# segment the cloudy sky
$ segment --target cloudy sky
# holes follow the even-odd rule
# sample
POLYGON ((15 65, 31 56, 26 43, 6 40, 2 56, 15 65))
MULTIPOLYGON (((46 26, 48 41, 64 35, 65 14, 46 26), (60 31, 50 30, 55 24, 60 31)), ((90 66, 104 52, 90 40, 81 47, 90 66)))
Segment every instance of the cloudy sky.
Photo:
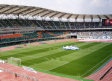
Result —
POLYGON ((80 14, 112 14, 112 9, 111 11, 112 7, 112 0, 0 0, 0 4, 10 4, 21 5, 34 6, 46 8, 59 11, 71 13, 80 14))

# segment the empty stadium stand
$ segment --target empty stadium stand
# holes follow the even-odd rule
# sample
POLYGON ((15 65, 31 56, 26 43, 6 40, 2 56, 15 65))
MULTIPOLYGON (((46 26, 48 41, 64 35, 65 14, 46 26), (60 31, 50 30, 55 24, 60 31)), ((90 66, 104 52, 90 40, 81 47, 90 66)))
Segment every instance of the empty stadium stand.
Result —
MULTIPOLYGON (((0 27, 3 28, 7 28, 8 27, 13 28, 28 27, 40 27, 44 29, 50 29, 48 30, 55 29, 53 30, 58 29, 65 29, 63 30, 70 29, 77 29, 92 28, 103 28, 103 26, 99 26, 99 22, 66 22, 60 21, 62 22, 58 21, 49 21, 37 20, 33 20, 19 19, 2 19, 4 20, 0 20, 0 27)), ((109 27, 108 25, 107 28, 109 27)))
POLYGON ((65 32, 61 31, 57 32, 59 31, 55 32, 50 32, 44 31, 46 32, 43 31, 38 32, 28 33, 18 34, 8 35, 4 35, 0 36, 0 43, 6 43, 20 41, 29 40, 36 39, 45 38, 43 39, 47 38, 50 38, 57 37, 61 35, 65 35, 70 31, 65 32))
POLYGON ((112 28, 109 26, 104 26, 106 27, 102 26, 99 26, 100 23, 98 22, 66 22, 60 21, 62 22, 58 21, 48 21, 36 20, 32 20, 18 19, 2 19, 4 20, 0 20, 0 26, 1 28, 5 28, 9 27, 12 28, 27 27, 40 27, 44 29, 50 29, 48 30, 55 29, 53 30, 58 29, 77 29, 92 28, 112 28))
POLYGON ((0 43, 4 43, 20 41, 26 40, 39 39, 44 38, 42 39, 49 38, 64 37, 67 35, 72 35, 73 34, 77 36, 78 38, 87 39, 112 39, 112 32, 110 31, 87 31, 83 32, 82 30, 82 32, 78 31, 79 32, 73 31, 39 31, 39 32, 25 33, 21 34, 17 34, 7 35, 8 34, 4 35, 1 35, 0 38, 0 43))
MULTIPOLYGON (((0 46, 4 46, 9 45, 26 43, 40 41, 48 40, 63 39, 67 36, 69 37, 67 38, 71 38, 72 35, 79 39, 112 39, 112 26, 103 26, 102 23, 101 19, 110 19, 112 18, 112 14, 100 14, 102 15, 96 14, 97 15, 89 14, 74 14, 61 12, 43 8, 37 7, 28 6, 12 5, 2 5, 1 3, 0 8, 1 13, 0 15, 4 15, 7 17, 4 17, 0 16, 0 46), (78 19, 82 19, 84 21, 77 21, 78 19), (90 21, 85 21, 85 19, 90 19, 90 21), (98 21, 92 21, 96 19, 100 20, 98 21), (66 21, 61 20, 63 19, 64 17, 66 21), (58 20, 53 19, 55 18, 58 18, 58 20), (9 18, 10 15, 14 15, 9 18), (47 20, 47 16, 49 19, 51 20, 47 20), (74 21, 70 21, 71 18, 74 21), (37 18, 40 17, 40 19, 37 18), (25 17, 28 16, 30 17, 25 17), (42 13, 41 11, 42 9, 42 13)), ((105 81, 111 81, 112 79, 112 70, 110 70, 106 75, 104 74, 108 71, 112 64, 112 60, 110 63, 105 66, 102 70, 90 76, 86 77, 86 79, 91 79, 97 81, 99 81, 102 76, 105 76, 100 80, 105 81)), ((6 78, 6 80, 10 80, 14 81, 16 79, 11 79, 9 78, 14 76, 10 74, 5 73, 7 72, 2 72, 4 73, 0 74, 0 80, 2 80, 2 77, 6 78), (8 77, 9 76, 11 77, 8 77)), ((19 78, 18 80, 23 81, 21 80, 26 81, 23 79, 19 78)))

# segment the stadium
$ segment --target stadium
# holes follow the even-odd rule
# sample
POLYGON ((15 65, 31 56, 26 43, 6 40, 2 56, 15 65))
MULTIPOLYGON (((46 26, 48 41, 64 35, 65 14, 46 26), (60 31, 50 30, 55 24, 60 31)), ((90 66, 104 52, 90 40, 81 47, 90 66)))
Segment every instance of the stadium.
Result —
POLYGON ((78 14, 74 14, 63 12, 52 10, 45 8, 37 7, 33 6, 11 5, 1 4, 0 7, 0 62, 0 81, 112 81, 112 42, 112 14, 78 14), (61 48, 64 46, 73 46, 72 45, 77 46, 79 50, 67 50, 61 48), (13 77, 17 74, 17 78, 13 77), (71 19, 76 21, 75 22, 71 21, 71 19), (64 21, 65 18, 68 21, 64 21), (97 19, 99 21, 94 21, 97 19), (83 21, 78 21, 81 20, 83 21))

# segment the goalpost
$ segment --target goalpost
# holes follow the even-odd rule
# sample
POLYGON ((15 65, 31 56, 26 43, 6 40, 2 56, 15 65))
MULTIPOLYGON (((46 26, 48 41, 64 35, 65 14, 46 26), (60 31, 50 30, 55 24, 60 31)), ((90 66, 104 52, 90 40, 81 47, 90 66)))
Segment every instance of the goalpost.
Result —
POLYGON ((7 59, 9 63, 15 63, 13 64, 21 65, 21 59, 13 57, 11 57, 7 59))

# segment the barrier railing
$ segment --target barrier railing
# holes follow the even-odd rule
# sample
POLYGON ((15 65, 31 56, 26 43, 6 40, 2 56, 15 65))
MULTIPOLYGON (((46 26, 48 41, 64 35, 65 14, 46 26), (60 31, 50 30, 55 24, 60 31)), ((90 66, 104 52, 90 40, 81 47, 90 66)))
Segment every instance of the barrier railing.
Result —
POLYGON ((0 71, 1 69, 3 71, 14 75, 17 74, 17 76, 27 79, 30 79, 32 81, 39 81, 37 78, 25 75, 15 72, 5 69, 0 67, 0 71))

